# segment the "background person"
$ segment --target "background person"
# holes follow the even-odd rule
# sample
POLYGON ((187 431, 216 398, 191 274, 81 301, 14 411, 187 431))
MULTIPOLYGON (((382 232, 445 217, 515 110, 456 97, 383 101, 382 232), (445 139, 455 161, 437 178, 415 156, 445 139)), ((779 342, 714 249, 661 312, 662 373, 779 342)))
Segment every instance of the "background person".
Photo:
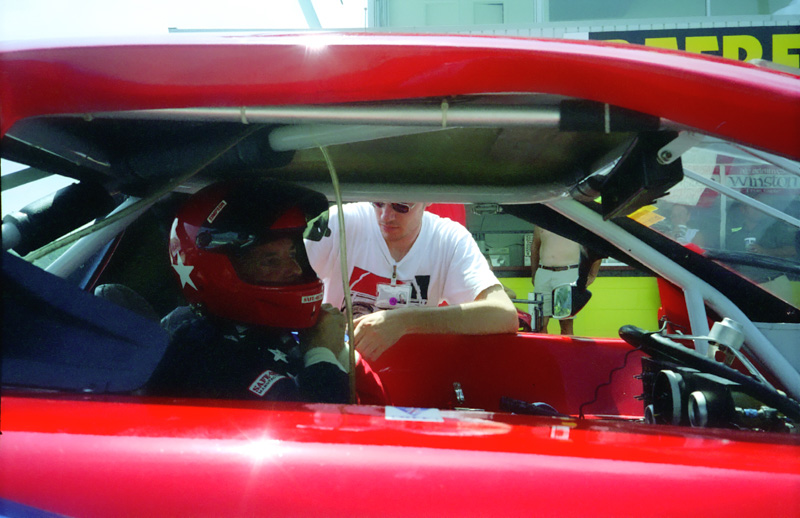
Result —
MULTIPOLYGON (((734 225, 730 225, 726 234, 726 249, 739 252, 746 252, 788 259, 794 259, 796 253, 795 242, 795 228, 782 221, 776 219, 749 205, 743 205, 741 209, 742 215, 741 221, 734 225)), ((787 301, 793 301, 793 290, 791 282, 785 272, 778 270, 745 265, 736 265, 736 270, 748 277, 767 290, 787 301)), ((763 203, 771 201, 769 195, 765 193, 759 193, 753 198, 763 203)))
MULTIPOLYGON (((514 333, 518 327, 515 307, 492 272, 471 235, 462 225, 425 211, 425 203, 354 203, 343 206, 347 241, 347 269, 355 317, 354 344, 367 359, 377 358, 405 334, 416 333, 443 334, 477 334, 514 333), (406 304, 398 303, 403 298, 406 304)), ((340 264, 338 210, 332 206, 327 216, 330 233, 324 236, 318 235, 306 242, 310 262, 325 283, 325 301, 343 309, 344 301, 340 264)))
POLYGON ((674 204, 670 210, 669 220, 671 225, 671 229, 668 235, 682 245, 693 243, 701 247, 705 245, 702 233, 697 228, 693 228, 691 224, 692 215, 690 207, 680 204, 674 204))
MULTIPOLYGON (((730 226, 726 236, 726 249, 734 251, 745 251, 775 257, 791 258, 795 256, 794 241, 794 229, 784 222, 771 217, 756 208, 749 205, 743 205, 741 209, 742 220, 730 226)), ((753 197, 758 201, 769 204, 769 195, 760 193, 753 197)))
MULTIPOLYGON (((546 334, 549 321, 552 316, 552 290, 559 285, 576 283, 579 279, 579 273, 583 273, 581 280, 584 288, 592 283, 596 277, 601 263, 601 259, 588 251, 582 251, 582 245, 540 227, 535 227, 531 248, 531 279, 534 289, 534 293, 541 295, 543 302, 543 310, 542 329, 538 331, 546 334)), ((561 335, 574 335, 574 327, 573 318, 559 320, 561 335)))

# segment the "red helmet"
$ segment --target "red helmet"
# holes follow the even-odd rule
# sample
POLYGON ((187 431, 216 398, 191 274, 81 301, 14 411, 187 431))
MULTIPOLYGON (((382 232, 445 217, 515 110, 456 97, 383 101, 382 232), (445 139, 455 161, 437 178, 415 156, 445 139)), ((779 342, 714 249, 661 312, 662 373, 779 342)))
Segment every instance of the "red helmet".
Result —
POLYGON ((199 304, 209 314, 243 323, 291 329, 308 328, 316 323, 323 296, 323 285, 309 264, 303 242, 303 235, 308 221, 329 207, 323 194, 285 182, 263 179, 255 180, 221 182, 207 187, 194 194, 180 210, 172 226, 169 245, 170 260, 186 297, 190 303, 199 304), (254 281, 243 273, 240 256, 259 251, 262 245, 268 247, 275 243, 287 247, 291 245, 291 262, 295 270, 289 280, 254 281))

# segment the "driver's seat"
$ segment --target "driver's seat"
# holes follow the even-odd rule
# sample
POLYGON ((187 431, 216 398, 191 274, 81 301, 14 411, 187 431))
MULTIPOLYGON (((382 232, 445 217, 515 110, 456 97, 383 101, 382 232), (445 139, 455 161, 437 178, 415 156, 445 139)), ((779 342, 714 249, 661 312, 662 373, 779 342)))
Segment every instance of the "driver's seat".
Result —
POLYGON ((97 393, 115 393, 135 390, 145 384, 163 355, 168 343, 168 336, 158 322, 95 296, 5 251, 2 255, 3 306, 2 347, 2 379, 4 384, 12 386, 97 393))

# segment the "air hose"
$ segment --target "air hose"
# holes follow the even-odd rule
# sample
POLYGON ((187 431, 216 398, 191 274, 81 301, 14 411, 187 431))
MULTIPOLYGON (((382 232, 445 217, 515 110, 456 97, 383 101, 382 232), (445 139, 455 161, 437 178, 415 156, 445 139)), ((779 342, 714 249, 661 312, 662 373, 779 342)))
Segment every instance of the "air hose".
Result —
POLYGON ((348 272, 346 246, 345 226, 341 194, 338 178, 335 168, 325 146, 319 147, 323 155, 330 173, 338 210, 340 259, 347 322, 350 340, 349 347, 349 364, 350 400, 352 404, 357 403, 355 376, 355 359, 354 328, 351 293, 348 278, 348 272))

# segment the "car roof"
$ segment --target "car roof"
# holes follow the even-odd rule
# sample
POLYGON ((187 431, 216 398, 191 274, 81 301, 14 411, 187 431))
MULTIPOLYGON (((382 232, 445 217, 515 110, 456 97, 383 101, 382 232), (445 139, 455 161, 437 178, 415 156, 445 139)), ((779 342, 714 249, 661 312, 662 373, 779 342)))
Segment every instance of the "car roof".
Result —
POLYGON ((3 96, 3 132, 19 118, 49 114, 208 106, 247 106, 365 102, 509 92, 547 93, 589 99, 659 116, 710 133, 759 145, 800 158, 796 144, 800 138, 800 106, 789 101, 800 99, 800 77, 718 57, 607 42, 440 35, 296 34, 233 36, 209 35, 93 46, 78 45, 44 48, 12 48, 0 53, 5 66, 2 89, 15 95, 3 96), (783 129, 768 131, 766 139, 760 126, 783 129))
MULTIPOLYGON (((659 128, 690 129, 795 159, 800 158, 800 77, 722 58, 617 43, 472 36, 319 33, 282 35, 171 35, 168 39, 2 44, 0 55, 5 73, 0 76, 3 142, 9 158, 33 165, 42 164, 74 178, 114 176, 132 192, 158 177, 176 174, 162 168, 169 162, 184 168, 198 167, 179 159, 209 148, 210 141, 224 147, 249 139, 257 160, 238 165, 249 174, 269 170, 269 175, 307 182, 328 182, 328 167, 317 149, 282 154, 253 143, 280 127, 306 124, 369 128, 376 126, 408 129, 392 140, 352 140, 336 147, 331 154, 353 199, 361 186, 390 183, 423 187, 436 184, 439 201, 481 201, 458 191, 484 192, 495 187, 498 195, 514 187, 526 201, 542 201, 561 195, 605 155, 629 141, 636 130, 659 128), (564 127, 557 113, 564 101, 580 100, 649 117, 648 128, 595 127, 586 132, 564 127)), ((196 176, 198 186, 238 171, 235 163, 196 176)))

